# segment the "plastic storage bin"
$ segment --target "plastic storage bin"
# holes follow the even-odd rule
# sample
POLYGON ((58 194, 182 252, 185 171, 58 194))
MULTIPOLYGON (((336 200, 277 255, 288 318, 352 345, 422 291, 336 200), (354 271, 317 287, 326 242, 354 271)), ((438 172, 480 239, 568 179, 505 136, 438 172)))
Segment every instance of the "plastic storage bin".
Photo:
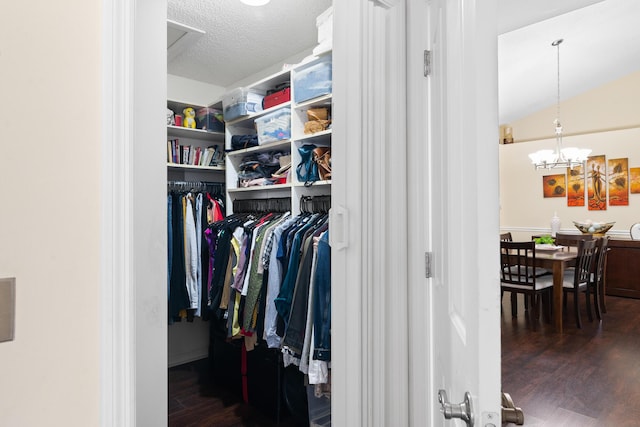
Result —
POLYGON ((222 111, 216 109, 204 107, 197 110, 196 115, 196 125, 198 129, 206 130, 212 132, 224 132, 224 128, 223 115, 222 111))
POLYGON ((264 94, 254 90, 250 90, 246 88, 237 88, 224 95, 223 100, 223 108, 224 120, 227 121, 233 120, 239 117, 262 111, 262 105, 264 94))
POLYGON ((298 103, 324 95, 332 93, 332 67, 331 56, 327 55, 304 66, 294 72, 293 80, 294 100, 298 103))
POLYGON ((276 141, 288 139, 291 137, 291 111, 289 107, 284 107, 263 116, 255 119, 256 130, 259 144, 263 144, 276 141))
POLYGON ((332 44, 333 15, 333 6, 331 6, 316 18, 316 23, 318 34, 317 40, 319 45, 326 45, 330 47, 332 44))

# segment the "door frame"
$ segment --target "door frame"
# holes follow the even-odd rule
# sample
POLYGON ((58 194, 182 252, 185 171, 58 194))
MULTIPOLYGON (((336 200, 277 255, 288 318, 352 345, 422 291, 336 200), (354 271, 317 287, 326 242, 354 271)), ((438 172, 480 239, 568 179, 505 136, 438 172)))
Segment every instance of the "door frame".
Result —
POLYGON ((166 139, 166 0, 102 0, 102 97, 101 204, 100 232, 101 242, 100 309, 100 422, 102 427, 162 426, 167 424, 167 270, 157 266, 167 264, 166 173, 166 150, 158 142, 166 139))
MULTIPOLYGON (((396 223, 392 215, 399 215, 400 238, 409 236, 407 191, 398 190, 408 180, 404 167, 407 163, 407 137, 391 139, 391 130, 403 129, 407 95, 404 68, 416 62, 406 60, 405 40, 398 26, 408 11, 407 0, 347 0, 334 3, 334 42, 345 49, 334 49, 334 62, 342 64, 334 75, 335 157, 333 171, 335 184, 332 220, 341 233, 332 233, 332 244, 337 254, 332 277, 332 294, 344 297, 333 304, 332 324, 346 326, 332 332, 334 396, 331 414, 336 425, 389 425, 389 419, 402 425, 420 425, 420 420, 408 415, 409 393, 423 388, 409 381, 409 370, 417 367, 418 359, 408 357, 409 335, 406 329, 407 316, 397 316, 385 306, 389 299, 401 311, 409 306, 409 281, 421 266, 420 260, 406 261, 408 246, 398 245, 391 234, 375 235, 375 231, 396 223), (373 120, 379 94, 370 89, 383 90, 389 103, 376 113, 387 112, 388 124, 373 120), (387 44, 388 63, 376 56, 378 42, 387 44), (376 29, 384 24, 393 37, 385 39, 376 29), (412 266, 411 278, 405 268, 399 275, 393 274, 398 265, 412 266), (393 76, 395 85, 387 85, 380 79, 382 75, 393 76), (389 155, 394 167, 384 170, 389 155), (390 287, 401 282, 399 290, 390 287)), ((103 132, 102 136, 101 237, 101 426, 106 427, 167 424, 167 354, 166 289, 158 283, 166 283, 166 271, 152 267, 166 262, 166 218, 149 220, 148 211, 164 212, 166 171, 164 147, 154 143, 165 137, 164 106, 166 99, 166 72, 159 73, 166 63, 166 0, 103 0, 103 132)), ((438 410, 434 405, 433 396, 426 396, 429 415, 438 410)), ((489 202, 498 200, 497 189, 487 195, 489 202)))
POLYGON ((402 0, 334 1, 333 97, 332 166, 332 344, 337 350, 332 352, 332 424, 339 426, 370 426, 409 425, 409 393, 407 307, 408 303, 407 258, 406 113, 406 54, 405 43, 406 1, 402 0))

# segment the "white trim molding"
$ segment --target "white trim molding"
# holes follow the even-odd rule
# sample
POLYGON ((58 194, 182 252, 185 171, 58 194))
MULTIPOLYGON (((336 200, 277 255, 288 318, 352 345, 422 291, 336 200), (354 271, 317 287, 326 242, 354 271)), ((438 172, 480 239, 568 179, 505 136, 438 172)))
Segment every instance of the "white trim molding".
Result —
POLYGON ((111 1, 103 0, 103 48, 102 125, 101 242, 101 362, 101 427, 126 427, 135 425, 135 409, 134 356, 132 318, 133 306, 130 239, 131 233, 130 191, 131 185, 131 154, 129 150, 132 138, 131 115, 131 84, 132 76, 131 63, 133 4, 125 0, 111 1))
MULTIPOLYGON (((551 234, 550 228, 536 227, 501 227, 500 230, 501 233, 508 232, 515 233, 528 236, 539 235, 547 235, 551 234)), ((630 238, 630 234, 629 230, 611 229, 605 234, 612 238, 630 238)), ((580 234, 580 232, 577 228, 573 227, 574 228, 562 228, 558 231, 562 233, 575 234, 580 234)))
POLYGON ((332 424, 340 426, 369 426, 408 425, 408 404, 407 257, 406 129, 406 109, 405 2, 360 2, 352 0, 344 2, 334 2, 333 99, 333 146, 332 205, 339 208, 341 217, 346 224, 347 240, 341 239, 340 249, 332 249, 332 324, 341 326, 332 330, 332 347, 336 349, 332 354, 332 424))

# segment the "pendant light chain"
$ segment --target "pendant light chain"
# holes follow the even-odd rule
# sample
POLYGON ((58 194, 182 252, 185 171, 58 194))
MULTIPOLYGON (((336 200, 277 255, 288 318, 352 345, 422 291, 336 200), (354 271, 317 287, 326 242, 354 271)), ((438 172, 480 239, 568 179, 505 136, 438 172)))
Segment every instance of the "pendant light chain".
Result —
POLYGON ((551 44, 557 47, 557 106, 556 121, 555 119, 556 125, 556 134, 560 136, 562 132, 562 128, 560 120, 560 45, 563 41, 563 39, 558 39, 551 44))
POLYGON ((558 125, 560 125, 560 44, 562 40, 563 39, 559 40, 556 46, 557 46, 557 115, 558 125))
POLYGON ((563 148, 562 139, 563 128, 560 122, 560 45, 564 39, 557 39, 550 44, 557 48, 557 112, 555 121, 556 147, 555 151, 543 149, 528 155, 536 169, 567 168, 571 168, 582 165, 583 166, 592 149, 582 149, 574 147, 563 148))

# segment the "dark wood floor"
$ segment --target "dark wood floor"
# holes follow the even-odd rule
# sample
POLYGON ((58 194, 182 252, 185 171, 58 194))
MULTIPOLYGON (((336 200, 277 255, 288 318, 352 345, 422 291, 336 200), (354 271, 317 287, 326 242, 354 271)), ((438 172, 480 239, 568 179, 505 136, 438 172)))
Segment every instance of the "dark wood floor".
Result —
POLYGON ((229 388, 213 384, 209 370, 208 361, 206 359, 170 368, 168 374, 169 394, 168 411, 168 427, 269 427, 273 426, 292 427, 302 426, 307 424, 296 423, 284 408, 279 418, 273 414, 268 415, 254 406, 243 403, 241 394, 232 392, 229 388))
MULTIPOLYGON (((554 332, 552 326, 541 321, 533 323, 524 309, 521 295, 517 319, 511 316, 508 292, 503 299, 502 330, 502 377, 503 391, 509 393, 517 406, 523 409, 526 427, 610 427, 640 426, 640 300, 612 297, 607 297, 607 311, 602 322, 589 322, 583 309, 583 329, 576 329, 570 302, 568 312, 564 314, 565 333, 561 334, 554 332)), ((243 403, 241 397, 211 383, 206 360, 176 367, 169 369, 169 427, 189 427, 274 426, 278 425, 274 417, 266 415, 254 407, 243 403)), ((279 425, 287 427, 297 425, 284 413, 279 425)))
POLYGON ((503 391, 510 394, 516 406, 523 409, 525 417, 525 426, 548 427, 574 426, 578 427, 605 426, 640 426, 640 300, 612 297, 607 297, 607 311, 601 322, 588 322, 583 297, 581 301, 583 328, 577 329, 573 315, 571 296, 564 317, 565 332, 561 334, 554 332, 552 326, 543 322, 533 323, 523 309, 523 299, 519 296, 518 318, 511 317, 509 294, 505 293, 502 305, 502 382, 503 391))

